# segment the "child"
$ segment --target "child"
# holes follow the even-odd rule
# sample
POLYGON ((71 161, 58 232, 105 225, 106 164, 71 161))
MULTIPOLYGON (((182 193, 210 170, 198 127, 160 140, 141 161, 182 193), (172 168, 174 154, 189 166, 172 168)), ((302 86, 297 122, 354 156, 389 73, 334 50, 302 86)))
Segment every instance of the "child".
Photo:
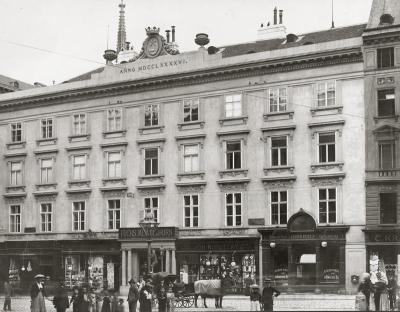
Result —
POLYGON ((250 295, 251 311, 260 311, 260 304, 261 296, 259 290, 259 286, 256 284, 252 284, 250 287, 250 295))
POLYGON ((125 312, 124 306, 123 302, 124 304, 124 300, 121 298, 120 300, 119 298, 118 312, 125 312))

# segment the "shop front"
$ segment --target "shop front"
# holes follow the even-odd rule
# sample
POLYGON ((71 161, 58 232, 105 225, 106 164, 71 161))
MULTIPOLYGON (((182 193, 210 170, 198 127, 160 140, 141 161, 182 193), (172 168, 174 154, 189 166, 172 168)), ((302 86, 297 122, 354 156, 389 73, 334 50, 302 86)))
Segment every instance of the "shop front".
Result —
POLYGON ((115 240, 110 241, 99 240, 85 241, 62 241, 62 264, 63 278, 66 286, 70 288, 77 286, 87 285, 97 291, 115 289, 117 290, 119 286, 120 252, 119 243, 115 240))
POLYGON ((225 276, 229 278, 231 287, 227 291, 231 293, 247 293, 251 284, 257 281, 258 275, 258 251, 259 237, 251 238, 227 238, 205 239, 181 239, 177 241, 177 262, 180 274, 181 281, 190 286, 197 280, 220 279, 225 276))
POLYGON ((367 272, 372 272, 384 269, 388 277, 393 275, 398 281, 400 262, 400 230, 398 227, 372 228, 367 227, 364 231, 365 233, 367 252, 367 272))
POLYGON ((262 270, 264 278, 269 278, 275 281, 278 286, 289 291, 295 291, 338 292, 345 290, 345 257, 346 235, 349 227, 332 225, 328 226, 317 226, 313 217, 304 211, 301 210, 290 218, 286 227, 273 227, 261 228, 258 230, 262 236, 262 270))

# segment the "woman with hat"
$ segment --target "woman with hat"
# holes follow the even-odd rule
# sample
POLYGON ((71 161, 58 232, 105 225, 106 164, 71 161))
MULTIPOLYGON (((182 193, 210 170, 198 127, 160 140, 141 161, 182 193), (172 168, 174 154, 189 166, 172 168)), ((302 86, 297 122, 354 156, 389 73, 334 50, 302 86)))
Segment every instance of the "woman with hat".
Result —
POLYGON ((37 274, 34 278, 35 280, 32 285, 31 288, 30 292, 31 300, 31 312, 46 312, 45 302, 44 299, 45 295, 44 284, 44 275, 40 274, 37 274))
POLYGON ((260 311, 260 307, 261 295, 259 291, 259 287, 258 285, 254 283, 255 284, 250 285, 250 304, 251 302, 250 309, 252 311, 260 311))
POLYGON ((272 286, 271 279, 266 278, 264 281, 265 282, 265 286, 262 293, 262 299, 264 310, 265 311, 273 311, 273 301, 274 297, 276 297, 280 295, 280 291, 279 291, 273 287, 272 286))

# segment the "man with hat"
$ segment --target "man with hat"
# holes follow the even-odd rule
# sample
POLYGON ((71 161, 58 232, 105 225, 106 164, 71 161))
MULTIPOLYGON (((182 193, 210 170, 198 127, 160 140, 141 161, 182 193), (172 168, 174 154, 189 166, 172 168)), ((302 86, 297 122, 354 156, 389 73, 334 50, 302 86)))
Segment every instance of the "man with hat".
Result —
POLYGON ((129 287, 128 300, 127 298, 129 308, 129 312, 136 312, 137 302, 139 298, 139 292, 134 279, 132 279, 129 281, 130 289, 129 287))
POLYGON ((265 286, 262 292, 262 300, 264 308, 264 311, 273 311, 273 298, 278 296, 280 295, 280 291, 279 291, 273 287, 272 286, 271 279, 267 278, 264 280, 265 286))
POLYGON ((251 302, 250 310, 253 311, 260 311, 260 307, 261 295, 259 291, 259 287, 258 285, 254 283, 255 284, 250 285, 250 304, 251 302))
POLYGON ((31 300, 31 312, 46 312, 45 302, 44 300, 45 296, 44 283, 44 275, 40 274, 38 274, 34 277, 35 281, 32 285, 30 290, 31 300))

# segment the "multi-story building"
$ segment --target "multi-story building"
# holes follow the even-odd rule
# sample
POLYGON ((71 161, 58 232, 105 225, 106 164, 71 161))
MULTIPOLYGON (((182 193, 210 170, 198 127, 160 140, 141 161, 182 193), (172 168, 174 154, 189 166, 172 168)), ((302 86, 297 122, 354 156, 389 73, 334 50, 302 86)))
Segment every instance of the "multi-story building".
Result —
POLYGON ((373 1, 370 18, 363 36, 364 47, 365 85, 366 143, 366 227, 365 231, 367 250, 368 270, 372 270, 378 259, 385 265, 388 273, 398 275, 398 267, 400 259, 400 231, 399 222, 400 218, 399 199, 400 194, 399 141, 400 124, 398 119, 400 110, 399 104, 400 100, 399 86, 400 76, 400 2, 386 0, 382 1, 373 1))
POLYGON ((35 83, 35 86, 12 78, 7 76, 1 75, 0 76, 0 94, 3 93, 13 92, 28 89, 33 88, 36 86, 41 86, 43 85, 39 83, 35 83))
POLYGON ((147 258, 147 239, 138 224, 147 212, 152 212, 160 227, 152 234, 153 270, 180 273, 184 281, 190 283, 197 279, 219 278, 224 272, 233 276, 235 291, 242 291, 252 278, 273 277, 282 288, 306 288, 332 290, 351 290, 351 276, 364 272, 366 257, 363 230, 365 222, 364 66, 362 52, 364 24, 304 34, 287 34, 275 11, 274 24, 260 27, 257 41, 216 48, 203 48, 210 41, 205 33, 195 36, 200 49, 180 54, 174 38, 165 40, 157 28, 148 28, 142 50, 126 63, 111 65, 112 52, 108 51, 108 66, 63 84, 1 95, 0 100, 0 147, 2 155, 0 183, 3 195, 1 199, 0 272, 15 281, 27 281, 34 273, 41 272, 53 279, 63 277, 69 285, 87 280, 97 288, 126 288, 128 280, 146 270, 147 258))

